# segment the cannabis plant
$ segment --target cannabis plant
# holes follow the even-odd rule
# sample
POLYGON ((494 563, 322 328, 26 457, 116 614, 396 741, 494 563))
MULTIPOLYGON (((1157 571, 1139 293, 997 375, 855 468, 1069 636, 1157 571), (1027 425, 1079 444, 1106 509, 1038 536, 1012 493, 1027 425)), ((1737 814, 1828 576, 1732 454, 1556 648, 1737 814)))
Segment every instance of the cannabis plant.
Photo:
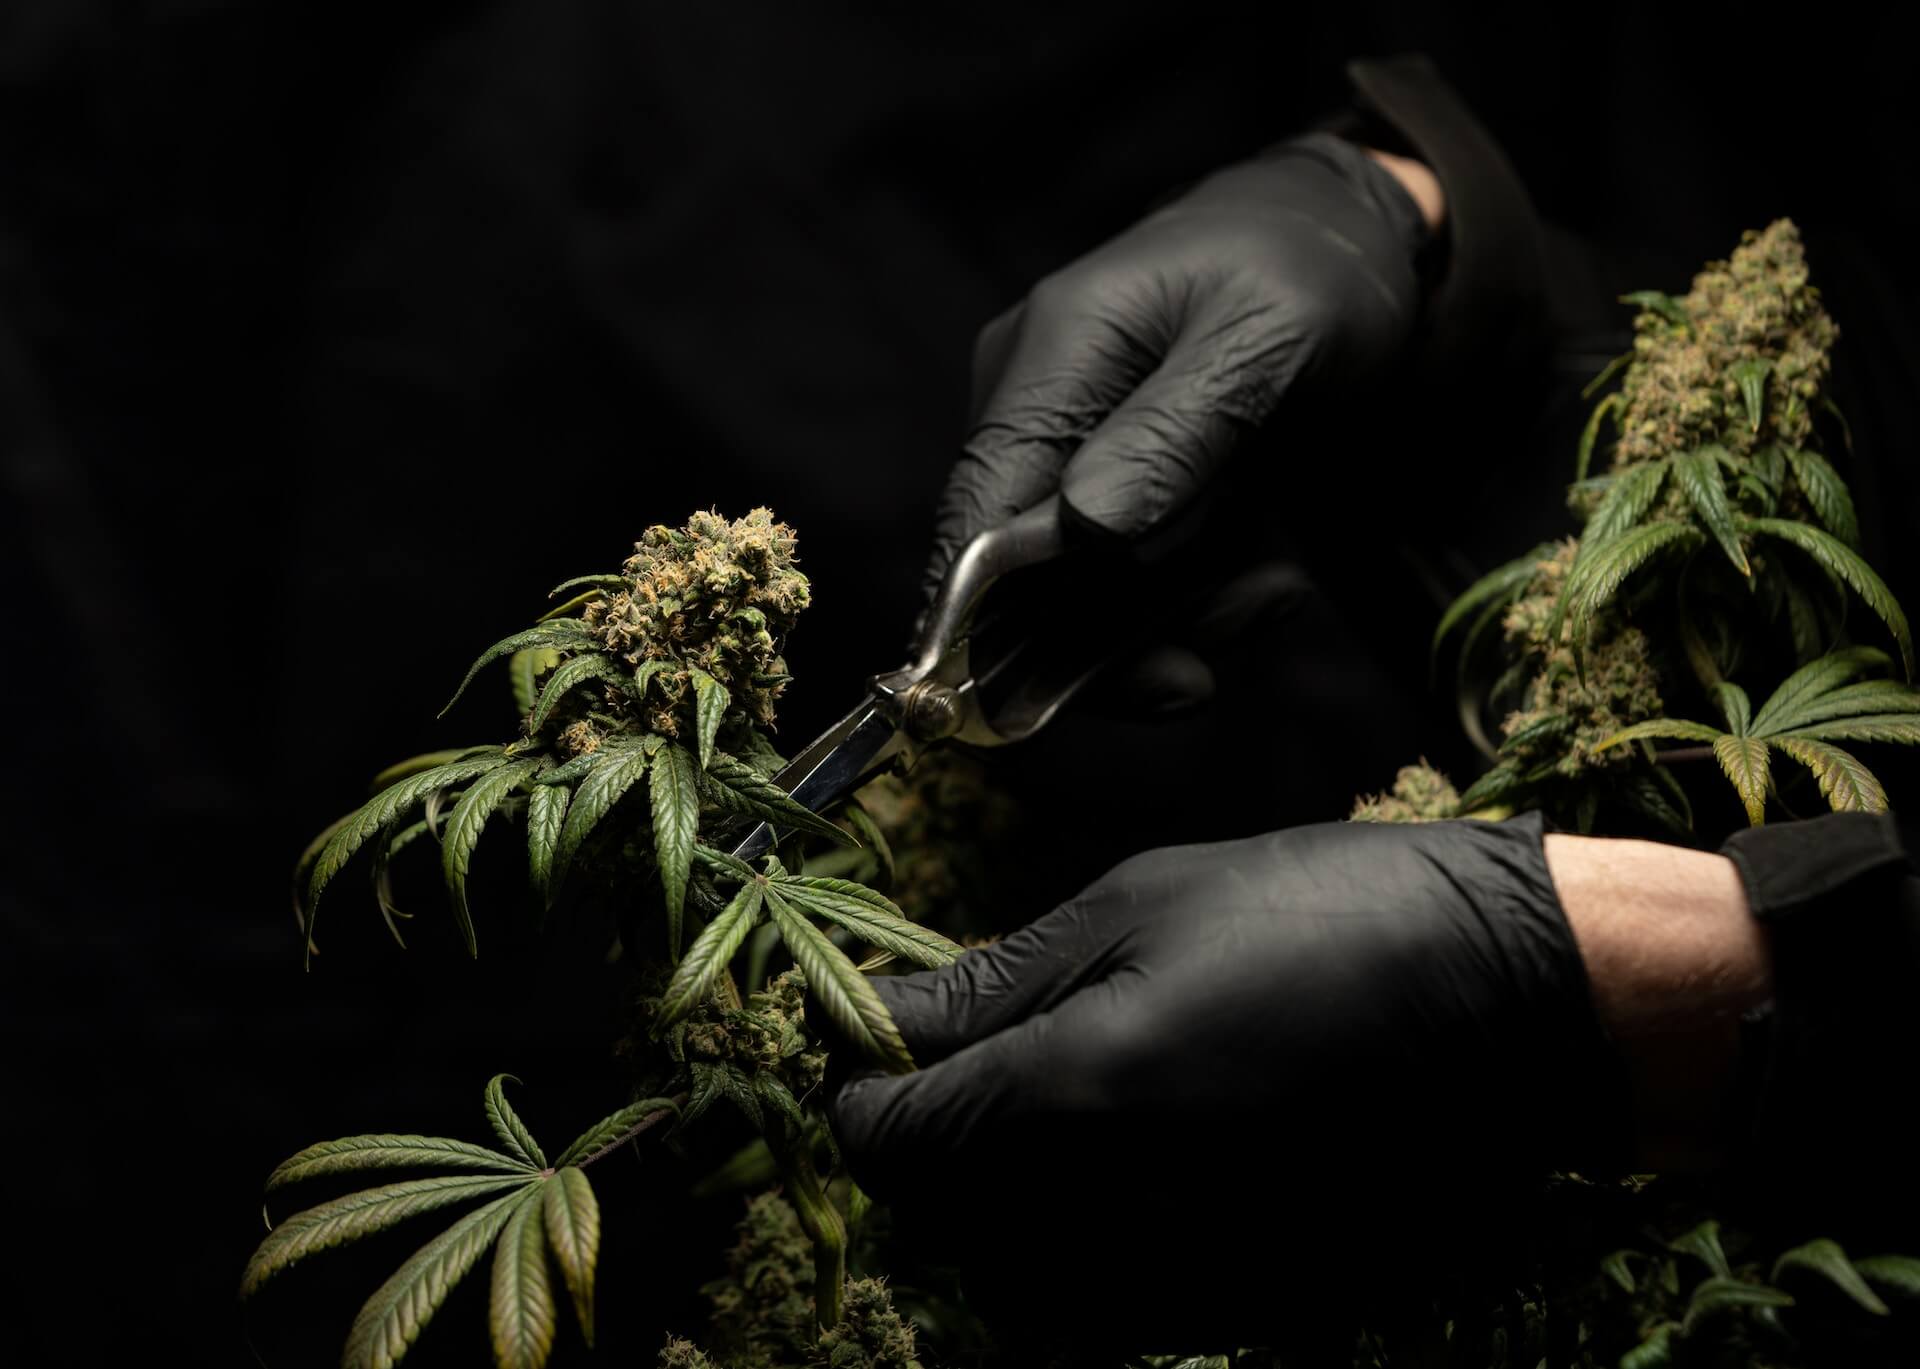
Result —
POLYGON ((1884 1297, 1911 1299, 1920 1295, 1920 1260, 1898 1254, 1851 1259, 1837 1242, 1822 1237, 1787 1250, 1768 1261, 1729 1259, 1719 1221, 1708 1218, 1665 1242, 1615 1250, 1600 1263, 1609 1294, 1624 1298, 1625 1310, 1640 1336, 1617 1359, 1622 1369, 1663 1369, 1683 1353, 1683 1345, 1714 1344, 1721 1359, 1744 1364, 1775 1362, 1795 1351, 1795 1339, 1781 1322, 1780 1309, 1793 1308, 1817 1286, 1837 1291, 1858 1312, 1877 1319, 1892 1315, 1884 1297))
POLYGON ((456 1284, 493 1248, 489 1328, 498 1365, 537 1366, 547 1361, 558 1325, 550 1266, 558 1267, 587 1344, 593 1341, 595 1272, 600 1244, 601 1211, 585 1170, 679 1109, 672 1099, 644 1099, 605 1117, 550 1161, 504 1097, 504 1074, 488 1082, 484 1108, 501 1148, 492 1149, 448 1138, 403 1134, 352 1136, 311 1146, 284 1161, 267 1179, 267 1195, 302 1181, 388 1169, 450 1171, 364 1190, 300 1211, 275 1226, 253 1255, 242 1278, 241 1295, 250 1297, 272 1278, 310 1255, 372 1235, 414 1215, 487 1198, 422 1247, 368 1298, 353 1324, 342 1359, 346 1365, 392 1366, 404 1356, 456 1284))
POLYGON ((1837 328, 1823 309, 1794 226, 1786 219, 1744 237, 1728 261, 1708 264, 1684 296, 1638 292, 1634 347, 1595 378, 1589 396, 1617 378, 1619 387, 1598 400, 1579 442, 1569 503, 1585 520, 1580 536, 1538 548, 1484 576, 1450 607, 1435 632, 1435 649, 1465 624, 1460 676, 1465 683, 1493 626, 1500 628, 1499 670, 1483 701, 1506 711, 1498 744, 1484 740, 1479 696, 1462 710, 1495 764, 1461 795, 1455 812, 1496 814, 1539 805, 1587 832, 1607 813, 1684 834, 1694 825, 1689 798, 1651 739, 1693 740, 1708 745, 1756 824, 1764 819, 1773 750, 1808 768, 1831 808, 1881 810, 1887 795, 1866 765, 1838 742, 1920 742, 1920 691, 1913 690, 1914 644, 1904 609, 1858 549, 1859 524, 1847 485, 1821 448, 1823 415, 1846 441, 1845 423, 1827 392, 1837 328), (1725 728, 1670 718, 1668 700, 1684 694, 1711 701, 1725 728), (1779 685, 1756 715, 1749 710, 1750 685, 1769 676, 1779 685), (1587 473, 1608 432, 1611 461, 1604 475, 1587 473), (1864 629, 1848 615, 1850 599, 1878 620, 1864 629))
MULTIPOLYGON (((1401 770, 1390 792, 1358 800, 1353 817, 1379 821, 1492 818, 1534 807, 1581 831, 1658 830, 1696 840, 1693 802, 1681 775, 1694 760, 1717 762, 1755 826, 1773 804, 1792 815, 1771 760, 1780 755, 1806 770, 1830 809, 1884 811, 1889 795, 1867 764, 1841 743, 1920 743, 1920 702, 1911 629, 1900 603, 1860 553, 1858 519, 1847 484, 1822 450, 1824 419, 1845 447, 1846 425, 1827 392, 1837 328, 1819 303, 1794 226, 1785 220, 1746 235, 1727 261, 1709 263, 1682 297, 1643 291, 1622 300, 1637 307, 1634 346, 1587 387, 1588 399, 1618 381, 1595 405, 1578 443, 1568 504, 1585 522, 1578 536, 1539 546, 1478 580, 1446 611, 1434 635, 1434 652, 1464 626, 1457 670, 1463 721, 1493 765, 1461 794, 1425 763, 1401 770), (1487 735, 1487 712, 1504 713, 1497 742, 1487 735), (1588 473, 1599 451, 1611 457, 1603 475, 1588 473), (1693 744, 1659 752, 1654 741, 1693 744)), ((1794 1281, 1813 1277, 1838 1289, 1862 1317, 1886 1317, 1886 1296, 1920 1297, 1920 1261, 1894 1254, 1853 1261, 1831 1240, 1815 1240, 1767 1259, 1729 1262, 1716 1223, 1655 1202, 1641 1227, 1677 1233, 1658 1245, 1617 1251, 1588 1266, 1584 1283, 1531 1289, 1516 1327, 1578 1325, 1577 1343, 1561 1343, 1552 1361, 1657 1369, 1672 1363, 1773 1364, 1798 1356, 1781 1311, 1795 1306, 1794 1281), (1688 1289, 1680 1273, 1689 1256, 1704 1275, 1688 1289)), ((1511 1361, 1532 1366, 1548 1349, 1531 1331, 1511 1361)), ((1641 1201, 1639 1178, 1624 1185, 1641 1201)))
POLYGON ((532 903, 543 911, 567 896, 604 893, 619 907, 643 898, 659 917, 624 922, 620 934, 642 980, 658 989, 646 1003, 649 1043, 658 1049, 662 1087, 592 1128, 550 1164, 507 1104, 499 1077, 486 1090, 487 1111, 502 1149, 410 1135, 352 1137, 303 1150, 269 1177, 269 1195, 303 1178, 380 1169, 454 1170, 350 1195, 286 1217, 259 1248, 242 1284, 243 1296, 303 1257, 467 1199, 488 1199, 422 1248, 367 1302, 347 1342, 347 1365, 397 1363, 460 1278, 494 1246, 492 1324, 501 1366, 544 1365, 554 1341, 548 1258, 561 1269, 588 1338, 599 1213, 583 1171, 614 1146, 673 1115, 675 1138, 723 1098, 752 1123, 814 1252, 813 1315, 825 1336, 843 1323, 845 1225, 815 1166, 825 1126, 805 1105, 820 1080, 825 1054, 805 1026, 808 1000, 829 1018, 843 1041, 886 1070, 913 1069, 905 1043, 864 973, 896 958, 927 968, 949 963, 960 946, 907 918, 884 893, 836 875, 809 871, 808 846, 822 841, 856 849, 879 829, 855 807, 839 823, 797 804, 771 778, 782 763, 768 736, 788 675, 781 647, 811 591, 794 562, 794 533, 761 508, 736 521, 698 513, 682 528, 650 527, 619 573, 578 577, 551 591, 565 602, 480 654, 448 707, 487 665, 506 659, 522 723, 512 741, 418 755, 376 776, 372 798, 322 832, 297 864, 294 907, 310 952, 323 896, 348 864, 367 851, 375 904, 398 939, 389 873, 396 854, 420 842, 436 844, 453 915, 470 954, 479 946, 467 888, 472 856, 489 823, 522 827, 532 903), (781 950, 793 966, 743 998, 731 964, 751 938, 756 967, 781 950), (737 839, 761 821, 786 834, 756 867, 729 854, 737 839), (875 951, 857 966, 835 934, 875 951))

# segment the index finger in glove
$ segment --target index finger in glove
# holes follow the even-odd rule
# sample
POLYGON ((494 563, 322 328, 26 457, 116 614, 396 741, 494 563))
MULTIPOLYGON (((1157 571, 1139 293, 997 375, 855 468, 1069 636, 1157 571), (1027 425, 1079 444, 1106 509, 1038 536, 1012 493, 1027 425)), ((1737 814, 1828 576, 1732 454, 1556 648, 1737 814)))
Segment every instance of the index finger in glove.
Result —
POLYGON ((973 537, 1044 500, 1058 489, 1060 472, 1070 455, 1159 361, 1151 330, 1130 317, 1124 290, 1103 297, 1078 273, 1043 280, 1020 309, 991 323, 977 346, 975 384, 977 410, 961 455, 950 474, 940 500, 926 586, 930 594, 954 557, 973 537))

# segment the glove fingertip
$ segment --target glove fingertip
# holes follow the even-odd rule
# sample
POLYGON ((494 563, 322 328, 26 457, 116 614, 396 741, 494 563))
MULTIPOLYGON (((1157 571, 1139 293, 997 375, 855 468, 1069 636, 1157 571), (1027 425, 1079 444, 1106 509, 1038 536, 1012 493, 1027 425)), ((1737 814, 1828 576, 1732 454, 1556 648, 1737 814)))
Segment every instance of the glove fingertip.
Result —
POLYGON ((850 1171, 863 1188, 878 1198, 891 1199, 897 1189, 887 1157, 891 1141, 888 1118, 895 1112, 896 1095, 905 1076, 891 1076, 877 1069, 857 1066, 836 1084, 830 1064, 823 1109, 850 1171))

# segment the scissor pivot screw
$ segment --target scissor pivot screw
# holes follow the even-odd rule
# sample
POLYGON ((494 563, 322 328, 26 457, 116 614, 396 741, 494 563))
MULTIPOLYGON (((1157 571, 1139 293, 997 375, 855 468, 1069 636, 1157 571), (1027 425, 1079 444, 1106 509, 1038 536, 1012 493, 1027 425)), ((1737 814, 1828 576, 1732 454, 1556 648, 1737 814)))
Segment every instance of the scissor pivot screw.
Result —
POLYGON ((903 702, 903 723, 907 731, 919 740, 930 741, 950 736, 959 730, 962 720, 958 695, 952 687, 930 680, 922 680, 910 687, 903 702))

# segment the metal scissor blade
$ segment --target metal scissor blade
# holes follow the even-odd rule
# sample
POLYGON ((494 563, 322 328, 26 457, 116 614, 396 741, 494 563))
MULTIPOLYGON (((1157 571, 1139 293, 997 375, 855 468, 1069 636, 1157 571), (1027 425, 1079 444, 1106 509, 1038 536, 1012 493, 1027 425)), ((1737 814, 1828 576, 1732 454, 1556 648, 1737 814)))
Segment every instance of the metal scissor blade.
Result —
MULTIPOLYGON (((786 790, 795 801, 816 812, 839 800, 884 768, 897 755, 909 749, 911 742, 873 699, 868 699, 813 743, 774 777, 773 783, 786 790)), ((767 851, 773 843, 773 828, 763 821, 754 827, 732 853, 740 861, 752 861, 767 851)))

